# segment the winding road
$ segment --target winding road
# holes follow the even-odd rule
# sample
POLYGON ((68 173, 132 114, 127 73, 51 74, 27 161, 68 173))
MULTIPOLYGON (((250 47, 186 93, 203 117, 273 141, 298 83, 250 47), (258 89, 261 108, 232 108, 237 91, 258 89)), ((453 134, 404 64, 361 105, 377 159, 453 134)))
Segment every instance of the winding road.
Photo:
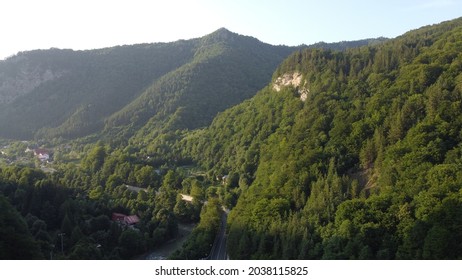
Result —
POLYGON ((219 232, 216 237, 209 256, 208 259, 213 260, 227 260, 228 258, 227 252, 226 249, 226 239, 227 241, 226 230, 227 217, 228 213, 225 209, 222 213, 221 219, 221 223, 219 232))

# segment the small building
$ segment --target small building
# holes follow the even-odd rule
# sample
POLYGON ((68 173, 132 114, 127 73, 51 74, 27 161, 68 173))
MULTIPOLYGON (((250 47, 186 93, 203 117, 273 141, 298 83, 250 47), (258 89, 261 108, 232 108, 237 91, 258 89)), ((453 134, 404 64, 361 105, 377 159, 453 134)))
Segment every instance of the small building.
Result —
POLYGON ((181 194, 179 195, 181 195, 181 199, 184 201, 188 202, 192 202, 193 201, 193 197, 189 195, 181 194))
POLYGON ((126 215, 119 213, 112 213, 112 221, 117 222, 124 225, 129 226, 131 226, 136 224, 140 222, 140 220, 138 216, 136 215, 126 215))
POLYGON ((50 158, 50 151, 49 151, 45 149, 39 148, 34 150, 34 154, 40 161, 45 162, 43 161, 48 161, 50 158))
POLYGON ((131 216, 126 216, 124 219, 125 224, 129 226, 132 225, 134 225, 140 222, 140 220, 138 216, 136 215, 129 215, 131 216))
POLYGON ((118 213, 113 213, 112 216, 112 221, 119 222, 123 222, 125 217, 126 217, 126 215, 118 213))

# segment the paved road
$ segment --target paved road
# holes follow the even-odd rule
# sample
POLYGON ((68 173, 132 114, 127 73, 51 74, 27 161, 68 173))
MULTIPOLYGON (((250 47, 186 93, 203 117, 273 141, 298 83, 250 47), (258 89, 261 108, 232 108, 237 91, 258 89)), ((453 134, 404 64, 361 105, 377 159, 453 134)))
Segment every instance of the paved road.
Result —
POLYGON ((228 215, 226 211, 223 211, 221 219, 221 223, 219 232, 216 238, 212 247, 212 249, 208 259, 215 260, 227 260, 228 258, 226 250, 226 229, 227 215, 228 215))

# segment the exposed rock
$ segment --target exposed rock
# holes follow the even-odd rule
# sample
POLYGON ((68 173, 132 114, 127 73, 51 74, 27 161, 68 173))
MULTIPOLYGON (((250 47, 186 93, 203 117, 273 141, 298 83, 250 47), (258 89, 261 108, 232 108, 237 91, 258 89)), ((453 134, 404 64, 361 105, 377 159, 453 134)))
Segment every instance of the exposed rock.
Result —
POLYGON ((13 102, 17 98, 28 93, 45 82, 53 80, 60 77, 64 73, 56 73, 48 69, 44 69, 39 67, 35 68, 31 68, 26 64, 21 67, 16 73, 15 75, 9 75, 0 72, 0 104, 7 104, 13 102))
POLYGON ((309 90, 304 88, 300 89, 297 91, 299 92, 301 101, 304 101, 302 102, 306 101, 306 100, 308 97, 309 90))
POLYGON ((301 89, 300 87, 302 80, 302 74, 298 72, 293 72, 295 73, 287 73, 282 76, 277 78, 273 84, 273 89, 278 92, 284 87, 291 86, 297 89, 300 96, 301 101, 305 101, 307 98, 309 93, 309 89, 305 88, 306 82, 305 83, 303 87, 301 89))
POLYGON ((297 87, 301 84, 302 77, 301 73, 297 72, 292 73, 294 74, 285 73, 282 77, 278 77, 274 83, 272 88, 278 92, 280 91, 282 87, 289 86, 297 87))

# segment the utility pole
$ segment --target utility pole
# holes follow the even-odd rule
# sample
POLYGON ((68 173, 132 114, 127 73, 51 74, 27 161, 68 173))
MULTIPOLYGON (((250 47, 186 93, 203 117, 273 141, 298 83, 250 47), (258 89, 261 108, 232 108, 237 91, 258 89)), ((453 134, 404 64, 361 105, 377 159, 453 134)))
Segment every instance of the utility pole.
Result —
POLYGON ((64 233, 60 233, 57 235, 61 237, 61 248, 62 254, 64 257, 63 246, 63 236, 66 234, 64 233))
POLYGON ((53 251, 55 247, 55 245, 51 245, 50 256, 50 260, 53 260, 53 251))

